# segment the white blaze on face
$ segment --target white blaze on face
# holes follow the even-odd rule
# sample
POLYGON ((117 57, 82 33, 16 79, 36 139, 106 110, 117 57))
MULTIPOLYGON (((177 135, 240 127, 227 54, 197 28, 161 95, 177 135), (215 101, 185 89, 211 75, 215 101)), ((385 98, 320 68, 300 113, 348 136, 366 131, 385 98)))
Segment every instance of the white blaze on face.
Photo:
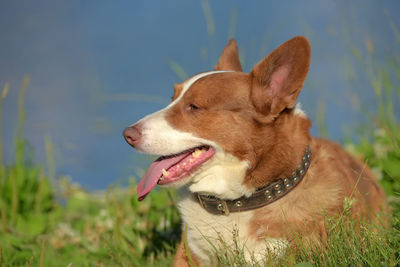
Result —
POLYGON ((198 137, 193 133, 178 130, 168 123, 166 119, 166 113, 179 102, 195 82, 206 76, 230 71, 213 71, 198 74, 189 79, 184 82, 182 91, 178 97, 164 109, 149 115, 145 117, 138 122, 141 128, 141 143, 136 148, 143 152, 155 155, 169 155, 176 154, 195 147, 206 145, 211 146, 215 151, 215 155, 201 166, 191 175, 186 179, 175 182, 171 186, 179 187, 191 181, 189 189, 193 192, 199 192, 211 194, 224 198, 237 198, 244 195, 248 196, 252 194, 255 189, 249 189, 242 184, 248 165, 248 161, 242 161, 225 151, 213 141, 198 137))
POLYGON ((178 97, 165 108, 159 111, 145 117, 137 123, 141 125, 142 131, 142 142, 137 147, 140 151, 155 155, 169 155, 178 153, 197 146, 206 145, 215 146, 214 142, 197 137, 193 133, 185 132, 173 128, 168 122, 165 117, 166 113, 182 99, 184 95, 196 81, 206 76, 218 73, 229 72, 227 71, 213 71, 209 72, 201 73, 192 77, 184 82, 182 91, 178 97))

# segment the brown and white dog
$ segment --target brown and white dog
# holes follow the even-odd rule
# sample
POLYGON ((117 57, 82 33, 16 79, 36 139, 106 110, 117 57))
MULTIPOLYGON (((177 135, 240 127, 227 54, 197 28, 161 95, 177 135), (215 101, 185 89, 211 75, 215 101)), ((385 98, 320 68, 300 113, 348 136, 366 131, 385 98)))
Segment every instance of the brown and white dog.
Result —
MULTIPOLYGON (((310 58, 310 45, 305 37, 296 37, 281 45, 253 68, 250 73, 242 73, 236 42, 232 40, 227 44, 214 70, 198 74, 175 86, 172 102, 165 108, 142 119, 124 131, 124 137, 129 144, 140 151, 162 156, 153 163, 138 185, 139 200, 143 199, 155 185, 179 187, 181 195, 179 208, 187 233, 188 246, 194 261, 202 265, 208 265, 213 253, 212 242, 217 247, 221 239, 231 245, 233 241, 232 231, 236 231, 237 241, 244 247, 247 258, 264 259, 268 252, 280 255, 291 242, 291 228, 300 232, 305 241, 323 242, 326 237, 323 213, 334 215, 343 211, 343 199, 351 197, 357 200, 351 208, 356 217, 373 218, 384 204, 384 195, 367 166, 348 154, 336 143, 312 137, 309 132, 311 121, 295 102, 301 90, 309 68, 310 58)), ((188 266, 183 240, 175 258, 175 266, 188 266)))

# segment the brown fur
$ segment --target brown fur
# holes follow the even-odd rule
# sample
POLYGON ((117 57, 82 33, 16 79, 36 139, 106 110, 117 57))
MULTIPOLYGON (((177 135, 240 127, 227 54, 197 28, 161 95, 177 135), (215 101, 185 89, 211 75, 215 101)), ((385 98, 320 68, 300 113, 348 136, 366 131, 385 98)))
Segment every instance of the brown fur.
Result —
MULTIPOLYGON (((214 141, 226 151, 240 159, 251 163, 243 185, 250 188, 259 188, 275 180, 289 175, 298 167, 307 146, 311 145, 312 159, 310 167, 301 183, 291 192, 276 202, 256 210, 250 224, 250 238, 261 239, 267 237, 284 237, 291 241, 290 228, 299 231, 304 239, 324 243, 327 235, 324 223, 323 212, 333 216, 343 211, 343 202, 346 197, 357 199, 351 210, 356 218, 375 218, 376 213, 384 207, 385 200, 383 190, 379 187, 370 170, 366 165, 348 154, 337 144, 329 141, 312 137, 309 132, 311 123, 309 119, 300 115, 295 115, 293 109, 308 72, 310 57, 310 45, 304 37, 295 37, 282 45, 254 67, 249 74, 242 73, 238 55, 236 41, 230 41, 224 50, 215 68, 217 70, 233 70, 237 72, 220 73, 204 77, 195 82, 185 94, 180 102, 167 112, 167 121, 177 129, 193 133, 202 138, 214 141), (192 110, 191 105, 200 107, 192 110)), ((185 255, 182 242, 174 266, 185 266, 185 255)), ((174 99, 182 92, 182 85, 176 85, 174 99)))
POLYGON ((240 63, 237 44, 235 40, 231 39, 228 43, 227 45, 222 52, 221 56, 214 69, 215 70, 227 70, 238 71, 242 71, 242 68, 240 63))
MULTIPOLYGON (((184 267, 188 267, 190 266, 188 256, 186 252, 185 244, 184 240, 184 236, 182 234, 182 239, 178 247, 175 257, 174 261, 173 266, 184 267)), ((199 263, 196 257, 189 251, 191 260, 192 260, 193 265, 198 266, 199 266, 199 263)))

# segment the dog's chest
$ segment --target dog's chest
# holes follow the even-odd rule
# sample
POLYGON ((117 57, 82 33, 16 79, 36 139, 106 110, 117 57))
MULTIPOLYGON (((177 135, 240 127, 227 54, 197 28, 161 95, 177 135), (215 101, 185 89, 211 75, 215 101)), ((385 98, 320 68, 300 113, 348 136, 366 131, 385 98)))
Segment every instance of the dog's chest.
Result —
POLYGON ((283 239, 272 238, 258 239, 254 238, 249 235, 249 228, 254 211, 239 212, 228 215, 215 215, 210 213, 203 209, 193 197, 189 195, 184 195, 179 203, 179 207, 185 227, 187 227, 187 240, 191 251, 198 259, 201 263, 207 265, 211 257, 218 251, 215 250, 226 251, 227 245, 233 253, 235 248, 244 249, 244 256, 249 262, 253 257, 258 260, 266 258, 268 251, 277 254, 282 254, 286 247, 287 242, 283 239))

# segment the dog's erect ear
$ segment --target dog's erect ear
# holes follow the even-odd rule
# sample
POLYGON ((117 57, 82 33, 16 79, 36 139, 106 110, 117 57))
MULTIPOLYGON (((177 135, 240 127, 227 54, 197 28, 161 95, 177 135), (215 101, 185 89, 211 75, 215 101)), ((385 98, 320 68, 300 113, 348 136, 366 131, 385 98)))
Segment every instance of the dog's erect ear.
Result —
POLYGON ((271 53, 264 59, 254 66, 250 74, 252 81, 251 95, 252 101, 258 112, 274 117, 278 116, 280 112, 286 108, 294 108, 297 97, 300 92, 308 72, 310 60, 310 45, 308 41, 305 37, 299 36, 291 39, 280 46, 271 53))
POLYGON ((231 39, 226 46, 222 52, 222 53, 215 67, 214 66, 214 70, 219 70, 238 71, 242 71, 242 68, 240 63, 237 44, 235 40, 231 39))

